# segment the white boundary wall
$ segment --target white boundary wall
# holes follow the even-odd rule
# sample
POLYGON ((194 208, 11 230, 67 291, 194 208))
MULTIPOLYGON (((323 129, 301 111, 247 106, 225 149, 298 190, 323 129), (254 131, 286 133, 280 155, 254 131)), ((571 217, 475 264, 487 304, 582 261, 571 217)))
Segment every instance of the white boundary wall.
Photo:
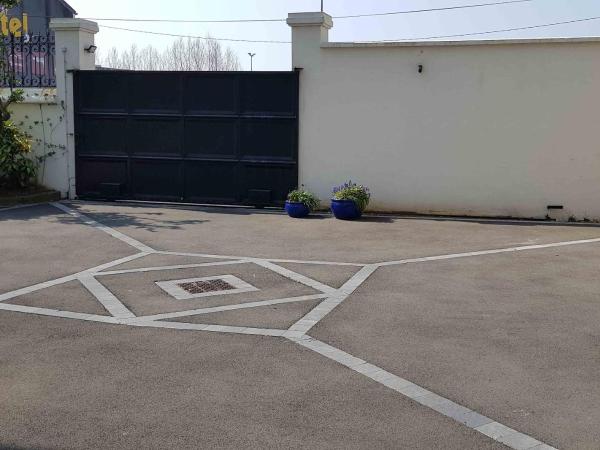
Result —
MULTIPOLYGON (((76 198, 75 138, 74 123, 73 70, 95 70, 95 55, 91 48, 94 44, 98 26, 95 22, 79 19, 51 19, 50 27, 56 34, 56 61, 55 65, 57 85, 55 89, 24 88, 25 100, 10 107, 14 123, 33 137, 33 153, 38 156, 46 155, 50 152, 56 153, 42 161, 38 178, 38 182, 49 188, 60 191, 62 198, 76 198)), ((11 92, 7 89, 0 89, 0 96, 7 97, 11 92)))
POLYGON ((348 179, 368 185, 373 191, 371 210, 544 218, 546 214, 562 219, 570 217, 600 219, 600 39, 392 43, 328 43, 327 31, 332 25, 330 17, 322 13, 291 13, 287 22, 292 26, 294 68, 302 68, 300 79, 300 182, 324 199, 329 198, 331 187, 348 179), (547 205, 564 205, 563 211, 548 210, 547 205))
MULTIPOLYGON (((32 137, 32 151, 37 156, 42 156, 54 152, 53 156, 48 156, 40 165, 38 176, 38 183, 60 192, 63 197, 67 197, 69 188, 68 179, 68 162, 66 148, 66 139, 62 125, 64 118, 63 110, 57 102, 56 89, 47 89, 25 88, 25 100, 10 107, 13 122, 32 137)), ((8 89, 2 89, 1 94, 5 99, 11 93, 8 89)))

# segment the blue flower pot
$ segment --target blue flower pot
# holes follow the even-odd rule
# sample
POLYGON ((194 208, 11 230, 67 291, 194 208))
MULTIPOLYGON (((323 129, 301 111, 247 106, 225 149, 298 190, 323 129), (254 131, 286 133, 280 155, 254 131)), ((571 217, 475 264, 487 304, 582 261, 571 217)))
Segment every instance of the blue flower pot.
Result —
POLYGON ((311 210, 303 203, 299 202, 295 202, 285 201, 285 209, 287 213, 290 217, 297 218, 302 218, 308 216, 311 210))
POLYGON ((331 199, 331 209, 334 215, 337 219, 346 220, 352 220, 360 218, 362 215, 362 213, 353 200, 339 200, 331 199))

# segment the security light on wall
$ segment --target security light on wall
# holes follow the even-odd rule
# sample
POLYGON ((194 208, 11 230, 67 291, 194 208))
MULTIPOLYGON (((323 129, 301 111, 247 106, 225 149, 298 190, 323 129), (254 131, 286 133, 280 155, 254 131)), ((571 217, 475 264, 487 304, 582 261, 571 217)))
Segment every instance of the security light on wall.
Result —
POLYGON ((97 48, 97 46, 92 44, 92 45, 89 46, 85 48, 85 51, 88 53, 94 54, 96 52, 97 48))

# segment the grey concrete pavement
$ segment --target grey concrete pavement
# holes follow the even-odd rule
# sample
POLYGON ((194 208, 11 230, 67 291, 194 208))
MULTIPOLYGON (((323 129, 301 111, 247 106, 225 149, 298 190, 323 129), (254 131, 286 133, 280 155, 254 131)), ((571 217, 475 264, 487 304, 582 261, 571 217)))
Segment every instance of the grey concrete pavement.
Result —
POLYGON ((51 318, 42 318, 12 313, 0 313, 0 342, 0 406, 0 447, 57 449, 172 448, 420 448, 470 449, 503 448, 483 436, 396 395, 390 395, 387 389, 289 342, 260 337, 222 335, 101 325, 51 318))
POLYGON ((340 287, 355 274, 357 273, 360 268, 352 266, 326 266, 315 264, 282 263, 281 263, 280 265, 285 268, 302 274, 336 288, 340 287))
POLYGON ((0 293, 71 274, 118 258, 136 253, 134 249, 115 239, 90 227, 49 205, 41 205, 24 208, 0 211, 0 235, 1 245, 0 268, 0 293))
POLYGON ((93 218, 160 250, 183 251, 213 254, 308 260, 355 262, 365 263, 505 247, 600 237, 600 226, 559 226, 542 223, 509 224, 505 223, 397 219, 393 218, 366 218, 362 221, 351 222, 319 217, 305 220, 293 220, 284 215, 264 213, 248 210, 216 208, 177 208, 75 203, 74 207, 93 218))
POLYGON ((146 315, 188 310, 203 307, 207 307, 299 296, 319 294, 315 289, 301 285, 263 268, 251 263, 234 265, 176 270, 171 270, 103 276, 99 278, 103 285, 116 295, 133 311, 139 315, 146 315), (246 281, 257 288, 257 291, 238 294, 228 294, 185 300, 176 300, 156 285, 156 281, 178 280, 214 276, 227 274, 234 275, 246 281))
POLYGON ((171 319, 169 320, 188 323, 207 323, 221 325, 243 326, 250 327, 283 329, 287 329, 304 316, 319 304, 320 300, 298 302, 272 305, 253 308, 211 313, 171 319))
POLYGON ((244 210, 78 203, 72 206, 112 229, 93 223, 61 204, 0 212, 0 386, 0 448, 199 448, 503 448, 497 439, 515 448, 543 450, 542 441, 561 448, 593 448, 600 438, 595 407, 600 400, 598 341, 600 335, 597 270, 600 262, 600 227, 420 219, 368 218, 359 222, 342 222, 326 217, 295 221, 281 214, 244 210), (179 299, 160 282, 223 276, 252 288, 236 294, 222 290, 205 297, 179 299), (385 266, 363 264, 425 256, 432 258, 385 266), (502 253, 467 253, 503 247, 502 253), (27 287, 61 276, 68 276, 56 282, 27 287), (102 263, 104 267, 76 273, 102 263))
POLYGON ((109 315, 106 310, 96 299, 92 294, 85 289, 79 281, 75 280, 63 284, 20 296, 11 300, 12 304, 17 305, 55 309, 60 310, 103 315, 109 315))
POLYGON ((382 268, 363 284, 356 293, 312 330, 311 335, 416 383, 450 399, 559 448, 597 448, 600 441, 600 413, 597 406, 600 402, 600 352, 600 312, 598 268, 600 264, 600 244, 537 250, 507 255, 495 255, 382 268))

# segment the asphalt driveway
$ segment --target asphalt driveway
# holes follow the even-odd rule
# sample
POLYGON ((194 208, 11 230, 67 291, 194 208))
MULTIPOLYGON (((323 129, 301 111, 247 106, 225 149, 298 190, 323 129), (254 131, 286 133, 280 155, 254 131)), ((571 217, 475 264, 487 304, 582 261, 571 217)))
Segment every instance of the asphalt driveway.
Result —
POLYGON ((593 225, 560 225, 548 223, 373 217, 357 222, 341 222, 325 216, 295 221, 279 213, 248 210, 75 202, 34 206, 0 211, 0 448, 60 449, 65 448, 437 448, 599 448, 600 303, 597 270, 600 265, 600 228, 593 225))

